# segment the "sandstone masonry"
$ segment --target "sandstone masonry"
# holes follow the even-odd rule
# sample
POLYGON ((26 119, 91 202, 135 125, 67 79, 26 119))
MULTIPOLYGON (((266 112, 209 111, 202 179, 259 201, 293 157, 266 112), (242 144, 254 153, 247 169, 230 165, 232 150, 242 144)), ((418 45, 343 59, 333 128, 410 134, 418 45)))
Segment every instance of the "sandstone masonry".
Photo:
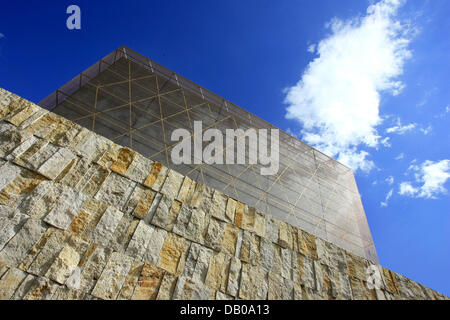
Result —
POLYGON ((405 277, 364 259, 290 225, 274 219, 223 194, 144 157, 129 148, 122 147, 98 135, 5 90, 0 88, 0 299, 444 299, 448 298, 405 277), (376 268, 382 276, 378 290, 367 287, 368 268, 376 268))

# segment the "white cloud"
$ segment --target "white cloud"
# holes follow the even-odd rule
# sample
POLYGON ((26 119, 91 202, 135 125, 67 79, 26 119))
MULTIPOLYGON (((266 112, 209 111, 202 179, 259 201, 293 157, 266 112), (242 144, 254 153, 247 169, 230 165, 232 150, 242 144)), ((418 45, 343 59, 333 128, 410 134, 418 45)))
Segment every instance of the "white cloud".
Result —
POLYGON ((376 128, 382 121, 379 115, 380 93, 384 91, 397 95, 404 86, 397 78, 402 74, 405 60, 411 56, 408 46, 409 42, 408 28, 396 19, 396 14, 403 1, 397 0, 383 0, 368 7, 366 16, 344 21, 335 18, 328 25, 332 34, 319 42, 315 51, 318 56, 308 66, 297 84, 286 89, 287 118, 297 120, 302 126, 301 135, 303 140, 355 169, 370 171, 375 165, 369 158, 369 153, 360 147, 377 148, 380 138, 376 128))
POLYGON ((310 53, 314 54, 316 49, 316 44, 311 44, 310 46, 309 44, 307 51, 310 53))
POLYGON ((395 190, 391 189, 386 196, 385 201, 380 203, 381 206, 383 207, 387 207, 388 205, 388 203, 393 194, 393 191, 395 190))
POLYGON ((410 182, 402 182, 399 187, 399 194, 401 195, 410 196, 414 196, 418 191, 418 189, 413 187, 410 182))
POLYGON ((432 126, 430 125, 426 128, 421 128, 420 131, 424 134, 426 135, 432 131, 432 126))
POLYGON ((390 137, 385 137, 382 141, 381 139, 381 144, 386 147, 388 147, 388 148, 392 146, 390 142, 389 143, 390 137))
POLYGON ((402 125, 400 118, 397 118, 397 125, 386 129, 386 133, 395 133, 401 135, 405 134, 407 132, 412 130, 416 128, 417 124, 416 123, 412 123, 407 125, 402 125))
POLYGON ((3 33, 0 33, 0 39, 5 37, 3 33))
POLYGON ((446 108, 446 113, 449 113, 450 111, 450 106, 449 104, 446 108))
POLYGON ((404 153, 400 153, 396 158, 395 156, 395 160, 401 160, 405 158, 405 154, 404 153))
POLYGON ((450 160, 444 160, 436 162, 428 160, 420 165, 411 165, 408 170, 414 171, 415 181, 418 186, 414 187, 411 182, 404 182, 400 184, 400 189, 399 193, 402 195, 421 198, 434 199, 439 195, 448 193, 445 187, 445 184, 450 177, 450 160))
POLYGON ((394 177, 392 176, 390 176, 384 180, 390 185, 392 185, 394 182, 394 177))

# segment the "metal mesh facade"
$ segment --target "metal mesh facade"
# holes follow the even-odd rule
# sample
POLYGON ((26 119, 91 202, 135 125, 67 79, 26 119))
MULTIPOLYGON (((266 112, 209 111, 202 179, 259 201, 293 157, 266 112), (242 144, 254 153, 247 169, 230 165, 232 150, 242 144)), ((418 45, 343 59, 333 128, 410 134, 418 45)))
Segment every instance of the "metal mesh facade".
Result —
POLYGON ((278 218, 363 257, 378 263, 378 259, 352 170, 286 133, 280 130, 280 166, 277 174, 270 176, 259 175, 261 164, 226 165, 206 164, 176 165, 170 162, 170 152, 177 142, 171 142, 171 133, 178 128, 186 128, 193 136, 193 121, 202 121, 204 130, 215 128, 223 132, 227 129, 276 129, 274 126, 237 106, 126 47, 121 47, 108 55, 40 102, 39 105, 104 136, 121 145, 130 147, 145 156, 224 193, 260 211, 278 218))

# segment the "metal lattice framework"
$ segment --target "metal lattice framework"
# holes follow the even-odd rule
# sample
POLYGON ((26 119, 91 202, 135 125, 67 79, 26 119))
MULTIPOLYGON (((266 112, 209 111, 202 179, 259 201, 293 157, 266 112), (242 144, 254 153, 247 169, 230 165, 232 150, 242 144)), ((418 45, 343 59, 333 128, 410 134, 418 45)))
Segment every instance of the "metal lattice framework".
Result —
POLYGON ((351 169, 280 130, 280 167, 277 174, 272 176, 259 175, 261 164, 233 165, 225 164, 221 165, 209 164, 176 165, 170 162, 170 151, 178 142, 171 141, 171 131, 180 128, 187 129, 194 137, 193 122, 203 121, 203 131, 213 127, 223 132, 227 129, 276 129, 274 126, 237 106, 126 47, 121 47, 108 55, 39 103, 43 107, 53 111, 120 144, 131 148, 153 160, 158 161, 179 172, 216 189, 262 212, 276 217, 359 255, 378 263, 377 256, 357 187, 351 169))

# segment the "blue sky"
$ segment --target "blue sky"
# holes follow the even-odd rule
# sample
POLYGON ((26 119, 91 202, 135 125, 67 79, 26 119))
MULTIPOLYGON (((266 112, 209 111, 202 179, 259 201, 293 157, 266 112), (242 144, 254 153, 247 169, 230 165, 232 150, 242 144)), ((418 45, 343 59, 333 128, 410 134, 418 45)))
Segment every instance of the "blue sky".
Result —
POLYGON ((386 0, 382 2, 354 0, 286 1, 48 1, 4 2, 0 14, 0 86, 31 100, 37 102, 98 60, 121 45, 126 45, 211 90, 353 167, 381 264, 450 296, 450 210, 450 200, 448 194, 450 171, 450 139, 448 126, 450 119, 450 36, 450 4, 447 0, 405 1, 386 0), (81 7, 81 30, 67 30, 66 25, 66 7, 75 3, 81 7))

